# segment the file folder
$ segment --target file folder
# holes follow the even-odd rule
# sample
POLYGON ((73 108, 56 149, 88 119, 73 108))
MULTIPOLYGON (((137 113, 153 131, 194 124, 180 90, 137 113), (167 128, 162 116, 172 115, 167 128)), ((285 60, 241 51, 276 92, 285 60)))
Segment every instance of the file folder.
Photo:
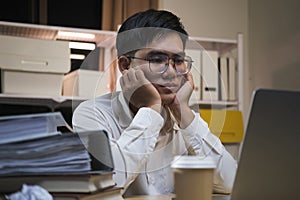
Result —
POLYGON ((185 49, 186 55, 187 55, 191 57, 193 61, 191 71, 193 77, 194 83, 194 88, 193 93, 190 100, 191 102, 195 102, 201 100, 201 79, 201 50, 193 49, 185 49))
POLYGON ((202 88, 202 98, 203 100, 212 101, 217 101, 218 99, 218 81, 219 77, 218 66, 218 52, 216 51, 203 51, 202 54, 202 79, 203 83, 202 88))
POLYGON ((220 86, 221 100, 226 101, 228 100, 229 86, 229 79, 228 74, 229 76, 228 69, 228 62, 227 57, 220 57, 219 59, 220 67, 219 65, 220 71, 220 86))
POLYGON ((228 100, 230 100, 232 101, 237 99, 236 88, 236 82, 237 84, 236 78, 237 80, 236 76, 236 72, 235 59, 231 57, 228 57, 228 63, 229 79, 229 89, 228 100))

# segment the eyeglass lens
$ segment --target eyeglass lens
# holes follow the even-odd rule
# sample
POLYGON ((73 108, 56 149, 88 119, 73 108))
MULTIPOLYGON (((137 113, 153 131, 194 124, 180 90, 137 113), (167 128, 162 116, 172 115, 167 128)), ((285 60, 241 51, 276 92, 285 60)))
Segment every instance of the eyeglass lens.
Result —
POLYGON ((166 71, 170 64, 174 67, 175 67, 177 73, 180 74, 184 74, 188 72, 189 72, 191 65, 191 60, 189 57, 185 56, 186 57, 180 56, 178 56, 171 59, 166 55, 155 55, 153 56, 152 56, 147 59, 149 62, 149 66, 151 70, 152 71, 158 73, 162 73, 166 71))

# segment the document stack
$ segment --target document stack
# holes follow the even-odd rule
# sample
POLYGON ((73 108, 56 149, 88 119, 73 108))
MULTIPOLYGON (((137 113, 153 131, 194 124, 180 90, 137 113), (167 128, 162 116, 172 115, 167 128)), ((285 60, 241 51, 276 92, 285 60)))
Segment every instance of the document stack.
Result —
POLYGON ((0 117, 0 140, 1 148, 3 144, 8 144, 21 141, 22 142, 32 139, 60 134, 57 130, 60 127, 68 127, 68 126, 60 112, 52 112, 50 113, 26 114, 22 115, 18 115, 4 116, 0 117))
POLYGON ((61 126, 67 125, 60 112, 52 112, 54 113, 33 114, 12 116, 0 117, 0 194, 9 194, 21 190, 23 184, 32 185, 38 185, 46 189, 56 200, 71 199, 117 199, 122 199, 121 192, 121 188, 117 188, 113 178, 113 162, 108 137, 105 131, 94 131, 78 133, 71 132, 63 133, 59 132, 57 128, 61 126))

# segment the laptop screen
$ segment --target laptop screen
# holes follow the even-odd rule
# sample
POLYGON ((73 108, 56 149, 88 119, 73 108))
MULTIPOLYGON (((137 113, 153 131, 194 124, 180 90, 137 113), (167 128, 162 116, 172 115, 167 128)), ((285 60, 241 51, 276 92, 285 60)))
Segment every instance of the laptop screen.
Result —
POLYGON ((251 108, 245 133, 246 133, 243 144, 237 173, 231 197, 234 200, 242 200, 291 199, 300 199, 300 194, 298 190, 299 186, 300 172, 300 150, 299 146, 300 140, 300 91, 289 91, 265 89, 258 89, 253 94, 251 108))

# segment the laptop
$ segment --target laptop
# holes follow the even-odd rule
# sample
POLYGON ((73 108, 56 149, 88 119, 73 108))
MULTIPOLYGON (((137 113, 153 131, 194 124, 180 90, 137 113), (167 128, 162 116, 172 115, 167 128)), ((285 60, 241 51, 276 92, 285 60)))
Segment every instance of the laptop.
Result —
POLYGON ((288 91, 269 89, 258 89, 253 92, 250 111, 245 133, 245 136, 241 151, 238 168, 230 200, 280 200, 287 199, 292 200, 300 199, 300 192, 299 188, 300 184, 300 91, 288 91))

